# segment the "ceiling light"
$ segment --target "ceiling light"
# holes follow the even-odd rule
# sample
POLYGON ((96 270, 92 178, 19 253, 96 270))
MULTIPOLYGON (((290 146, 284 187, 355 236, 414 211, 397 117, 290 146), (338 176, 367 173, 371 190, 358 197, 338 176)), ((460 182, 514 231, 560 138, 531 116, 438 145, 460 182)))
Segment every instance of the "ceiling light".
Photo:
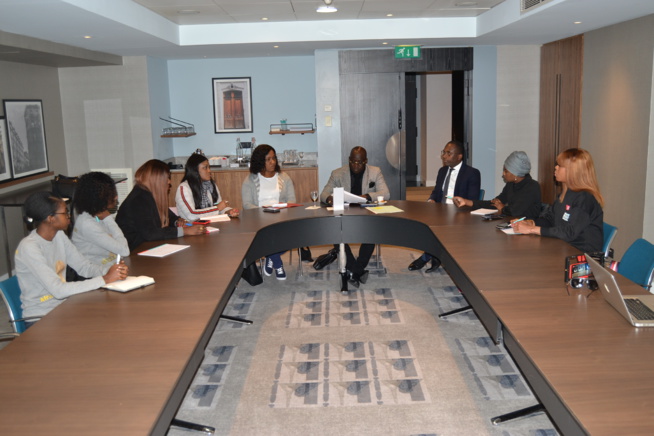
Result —
POLYGON ((268 21, 268 18, 267 17, 263 17, 262 20, 263 21, 268 21))
POLYGON ((382 45, 386 45, 389 43, 387 42, 382 42, 382 45))
POLYGON ((390 13, 385 16, 389 17, 392 17, 393 15, 394 14, 390 13))
POLYGON ((83 37, 86 39, 90 39, 93 37, 89 35, 87 35, 83 37))
POLYGON ((332 6, 333 0, 324 0, 322 1, 326 4, 317 8, 316 12, 321 13, 330 13, 337 12, 337 8, 334 6, 332 6))
POLYGON ((583 22, 579 21, 575 21, 574 24, 580 24, 583 22))

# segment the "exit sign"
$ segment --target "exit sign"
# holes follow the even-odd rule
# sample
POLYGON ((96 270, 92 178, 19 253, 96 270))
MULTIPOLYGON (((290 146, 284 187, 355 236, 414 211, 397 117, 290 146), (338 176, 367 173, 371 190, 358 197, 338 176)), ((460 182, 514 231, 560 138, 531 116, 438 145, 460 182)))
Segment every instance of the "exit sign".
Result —
POLYGON ((416 59, 421 58, 421 46, 394 46, 395 54, 395 59, 416 59))

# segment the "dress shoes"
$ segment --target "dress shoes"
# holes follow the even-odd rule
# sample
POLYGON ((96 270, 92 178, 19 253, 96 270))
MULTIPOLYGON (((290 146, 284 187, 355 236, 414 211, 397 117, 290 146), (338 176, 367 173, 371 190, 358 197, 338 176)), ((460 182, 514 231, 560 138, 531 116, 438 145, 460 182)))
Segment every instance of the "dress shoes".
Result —
POLYGON ((426 262, 426 261, 422 259, 422 256, 416 259, 409 265, 408 269, 411 271, 419 270, 423 268, 425 266, 426 262))
POLYGON ((311 252, 309 247, 301 247, 300 250, 301 261, 304 262, 312 262, 314 261, 312 257, 311 252))
POLYGON ((426 273, 430 273, 435 271, 440 267, 441 263, 439 259, 432 257, 431 261, 431 265, 426 271, 426 273))
POLYGON ((348 270, 346 273, 348 278, 348 282, 350 283, 357 288, 359 288, 360 284, 361 283, 365 284, 367 281, 369 274, 370 273, 366 270, 361 274, 360 275, 348 270))
POLYGON ((338 257, 338 253, 336 249, 331 249, 330 251, 318 257, 314 263, 313 266, 315 270, 321 270, 335 261, 338 257))

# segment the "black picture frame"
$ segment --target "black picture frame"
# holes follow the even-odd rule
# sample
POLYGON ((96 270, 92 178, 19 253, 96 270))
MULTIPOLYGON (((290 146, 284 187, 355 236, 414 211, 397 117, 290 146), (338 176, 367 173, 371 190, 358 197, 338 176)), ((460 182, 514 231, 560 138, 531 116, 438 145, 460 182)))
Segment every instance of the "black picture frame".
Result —
POLYGON ((234 77, 230 78, 212 78, 213 101, 215 133, 230 133, 253 132, 251 81, 251 77, 234 77))
POLYGON ((11 170, 14 179, 47 172, 49 168, 45 132, 42 100, 3 100, 4 110, 6 120, 11 170))
POLYGON ((4 116, 0 116, 0 182, 3 182, 12 179, 11 167, 11 163, 9 157, 9 147, 7 131, 7 127, 4 116))

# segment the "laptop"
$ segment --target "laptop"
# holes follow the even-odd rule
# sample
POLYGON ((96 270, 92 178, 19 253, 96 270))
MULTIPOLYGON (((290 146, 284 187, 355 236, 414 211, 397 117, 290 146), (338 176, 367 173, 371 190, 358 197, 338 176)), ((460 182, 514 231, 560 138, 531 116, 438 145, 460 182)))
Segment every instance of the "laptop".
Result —
POLYGON ((586 259, 602 293, 606 301, 611 305, 628 321, 634 326, 639 327, 654 327, 654 319, 647 319, 647 317, 640 316, 635 312, 647 312, 647 308, 654 313, 654 295, 623 296, 619 288, 616 280, 613 274, 606 269, 598 262, 587 254, 585 254, 586 259))

